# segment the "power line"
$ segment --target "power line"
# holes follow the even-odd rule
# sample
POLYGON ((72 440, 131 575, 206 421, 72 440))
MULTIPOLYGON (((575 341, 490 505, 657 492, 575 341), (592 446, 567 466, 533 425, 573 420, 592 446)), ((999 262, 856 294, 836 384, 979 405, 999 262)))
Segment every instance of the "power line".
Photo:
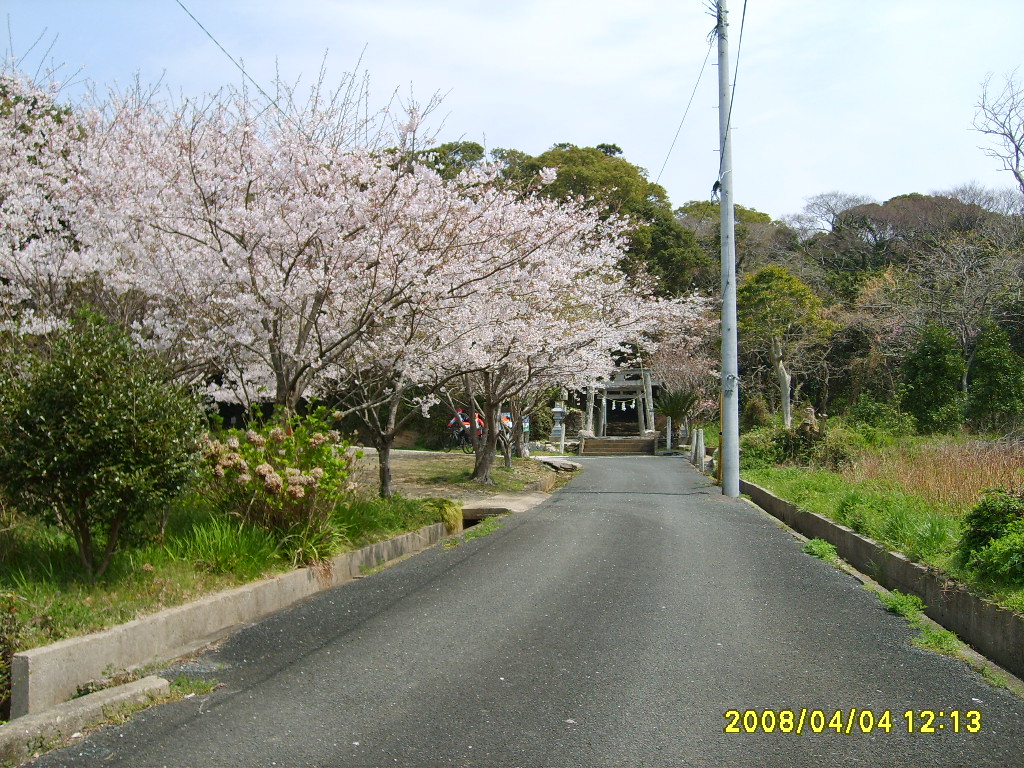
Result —
MULTIPOLYGON (((722 142, 731 128, 731 120, 740 59, 741 54, 747 7, 747 0, 744 1, 741 17, 740 33, 737 45, 736 55, 729 101, 729 111, 726 122, 726 131, 723 135, 722 142)), ((720 158, 719 181, 721 180, 722 170, 722 160, 720 151, 720 158)))
POLYGON ((236 60, 189 10, 181 0, 174 0, 197 25, 222 52, 241 73, 258 91, 281 111, 275 100, 269 95, 255 79, 251 77, 242 65, 236 60))
MULTIPOLYGON (((264 112, 272 107, 288 122, 296 129, 303 138, 309 140, 306 130, 300 122, 279 104, 277 99, 273 97, 249 74, 241 63, 235 59, 201 22, 191 13, 181 0, 174 0, 182 9, 241 73, 245 79, 249 81, 266 100, 268 104, 260 113, 264 112)), ((329 156, 320 148, 321 153, 330 161, 329 156)))
POLYGON ((713 45, 713 41, 709 43, 707 52, 692 93, 676 132, 668 151, 664 162, 656 178, 655 183, 659 182, 662 174, 664 171, 677 141, 686 118, 692 104, 711 53, 713 45))

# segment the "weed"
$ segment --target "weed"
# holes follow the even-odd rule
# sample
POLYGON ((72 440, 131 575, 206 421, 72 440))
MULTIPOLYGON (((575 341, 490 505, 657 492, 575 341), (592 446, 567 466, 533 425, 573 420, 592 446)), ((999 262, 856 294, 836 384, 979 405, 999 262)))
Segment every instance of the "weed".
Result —
POLYGON ((246 579, 256 578, 279 564, 278 546, 272 534, 265 530, 244 522, 231 520, 223 516, 214 516, 209 520, 197 526, 186 536, 167 545, 166 550, 173 559, 188 562, 197 567, 215 574, 234 573, 246 579))
POLYGON ((888 611, 902 616, 913 623, 919 622, 925 608, 923 601, 918 596, 902 593, 896 589, 889 593, 883 592, 877 593, 880 600, 888 611))
POLYGON ((173 699, 182 699, 197 695, 201 695, 212 692, 223 685, 218 681, 199 679, 183 676, 179 676, 169 682, 170 686, 170 692, 173 699))
POLYGON ((1007 676, 986 665, 980 670, 983 678, 992 686, 998 688, 1009 689, 1010 685, 1007 676))
POLYGON ((447 550, 458 546, 471 540, 485 536, 503 527, 502 519, 504 515, 497 515, 484 518, 481 522, 467 529, 459 536, 446 539, 443 547, 447 550))
POLYGON ((819 538, 815 538, 807 541, 803 547, 803 552, 818 558, 830 564, 836 565, 840 562, 840 558, 834 545, 827 541, 819 538))
POLYGON ((460 503, 444 498, 430 498, 421 500, 424 509, 433 512, 439 521, 444 523, 447 534, 452 534, 461 528, 463 520, 463 511, 460 503))
POLYGON ((915 646, 944 655, 954 657, 960 657, 962 650, 962 644, 953 632, 942 629, 938 629, 925 625, 919 625, 921 634, 912 641, 915 646))

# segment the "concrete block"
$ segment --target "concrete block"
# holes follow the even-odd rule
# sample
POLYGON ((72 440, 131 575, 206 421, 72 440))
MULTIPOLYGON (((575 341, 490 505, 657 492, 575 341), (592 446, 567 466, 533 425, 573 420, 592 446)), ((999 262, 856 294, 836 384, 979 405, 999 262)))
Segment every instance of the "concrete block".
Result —
POLYGON ((43 713, 25 716, 0 727, 0 764, 16 764, 28 759, 39 749, 68 739, 78 732, 102 722, 124 705, 145 704, 169 696, 169 682, 159 677, 151 676, 116 688, 101 691, 55 706, 43 713))

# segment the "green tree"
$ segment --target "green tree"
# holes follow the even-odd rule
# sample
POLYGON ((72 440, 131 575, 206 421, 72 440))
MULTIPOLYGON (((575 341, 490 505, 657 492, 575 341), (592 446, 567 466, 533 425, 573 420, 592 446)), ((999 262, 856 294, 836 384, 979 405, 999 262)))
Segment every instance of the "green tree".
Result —
POLYGON ((92 314, 80 313, 66 330, 60 332, 38 350, 24 352, 0 373, 0 485, 4 495, 22 512, 57 524, 74 536, 83 568, 91 578, 99 578, 109 565, 121 540, 140 533, 143 522, 158 520, 163 507, 190 480, 197 466, 200 410, 197 402, 186 390, 168 383, 166 367, 120 332, 92 314))
POLYGON ((535 158, 510 150, 495 150, 491 155, 506 166, 505 176, 515 183, 524 184, 535 179, 543 168, 557 169, 556 179, 544 189, 545 194, 558 198, 582 197, 601 209, 606 215, 617 214, 626 216, 632 221, 627 257, 621 267, 628 274, 647 273, 658 280, 657 292, 664 296, 677 296, 691 293, 695 288, 712 284, 716 278, 715 265, 700 248, 693 233, 676 221, 664 187, 648 181, 646 170, 629 162, 623 157, 621 148, 613 144, 601 144, 596 147, 579 147, 569 143, 560 143, 535 158))
MULTIPOLYGON (((788 262, 792 261, 789 254, 796 248, 798 234, 784 224, 772 220, 768 214, 740 205, 734 205, 734 235, 737 269, 741 274, 779 260, 779 254, 787 254, 783 257, 788 262)), ((721 249, 721 207, 719 201, 705 200, 692 200, 675 210, 675 217, 683 227, 693 232, 709 263, 715 265, 712 276, 717 280, 721 249)))
POLYGON ((437 171, 443 178, 450 179, 455 178, 460 172, 477 166, 483 162, 485 155, 484 147, 478 143, 474 142, 459 141, 442 144, 428 150, 423 150, 417 154, 420 161, 437 171))
POLYGON ((822 314, 822 303, 808 285, 781 266, 768 266, 748 276, 737 291, 738 327, 742 344, 766 351, 778 388, 784 425, 788 428, 792 426, 792 409, 791 396, 792 386, 791 361, 803 347, 826 338, 832 332, 832 326, 822 314))
POLYGON ((948 430, 962 423, 964 399, 960 384, 966 366, 955 339, 948 331, 934 324, 928 324, 923 330, 917 343, 904 358, 902 367, 904 383, 906 388, 901 405, 902 409, 916 418, 921 432, 927 433, 948 430))
POLYGON ((1018 423, 1024 410, 1024 392, 1021 385, 1024 380, 1024 360, 1012 350, 1007 332, 993 324, 987 324, 976 339, 973 362, 968 373, 969 385, 965 411, 968 419, 976 428, 991 430, 1005 430, 1018 423))

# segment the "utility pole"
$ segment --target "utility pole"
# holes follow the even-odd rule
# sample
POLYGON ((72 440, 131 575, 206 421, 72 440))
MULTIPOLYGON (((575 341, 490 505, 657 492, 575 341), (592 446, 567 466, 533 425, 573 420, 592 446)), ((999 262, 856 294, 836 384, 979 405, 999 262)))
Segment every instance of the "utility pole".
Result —
POLYGON ((722 490, 724 495, 735 498, 739 496, 739 389, 737 337, 735 234, 731 145, 731 117, 732 107, 728 45, 728 28, 726 0, 717 0, 717 23, 719 82, 719 114, 721 149, 719 178, 721 217, 721 296, 722 300, 721 321, 722 338, 721 353, 721 437, 719 451, 722 490))

